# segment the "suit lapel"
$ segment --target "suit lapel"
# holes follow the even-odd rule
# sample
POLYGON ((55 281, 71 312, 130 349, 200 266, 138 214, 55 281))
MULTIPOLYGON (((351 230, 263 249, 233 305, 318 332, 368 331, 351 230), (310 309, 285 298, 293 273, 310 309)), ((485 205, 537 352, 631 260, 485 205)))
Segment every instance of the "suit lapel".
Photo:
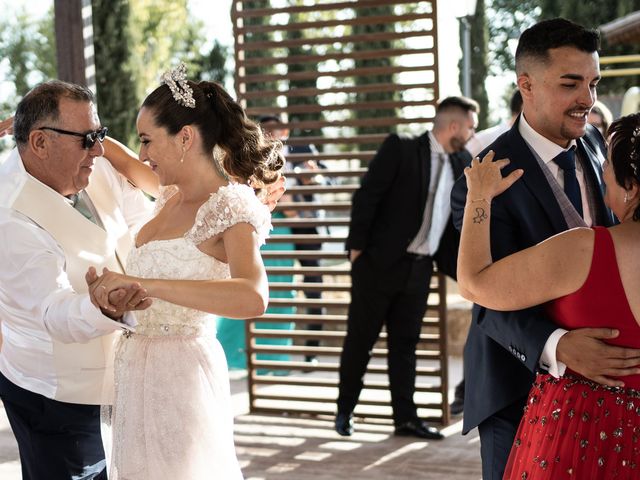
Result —
POLYGON ((603 177, 601 164, 605 161, 599 149, 594 149, 590 143, 584 137, 577 140, 577 146, 579 154, 585 160, 584 165, 585 180, 589 181, 595 196, 595 205, 597 210, 593 216, 595 225, 606 226, 610 226, 614 223, 610 213, 604 202, 603 177))
POLYGON ((449 156, 455 180, 458 179, 463 173, 465 168, 470 161, 471 157, 469 153, 465 150, 464 151, 455 153, 450 155, 449 156))
POLYGON ((420 180, 420 188, 421 214, 426 202, 429 188, 431 168, 431 153, 428 132, 417 139, 418 151, 419 174, 420 180))
POLYGON ((556 198, 537 160, 527 144, 518 131, 519 118, 508 133, 509 151, 512 156, 512 167, 506 173, 516 168, 524 168, 524 174, 521 180, 540 204, 542 208, 545 212, 554 228, 558 232, 565 231, 568 227, 556 198))

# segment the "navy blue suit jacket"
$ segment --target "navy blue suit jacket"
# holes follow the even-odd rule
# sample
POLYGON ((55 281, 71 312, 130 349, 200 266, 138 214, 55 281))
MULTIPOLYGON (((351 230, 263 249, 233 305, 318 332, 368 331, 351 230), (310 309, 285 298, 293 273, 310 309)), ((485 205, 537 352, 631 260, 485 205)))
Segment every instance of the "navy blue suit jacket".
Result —
MULTIPOLYGON (((557 327, 546 314, 543 305, 515 312, 498 312, 474 305, 473 318, 464 352, 465 376, 465 408, 463 434, 467 432, 495 413, 525 397, 529 392, 542 351, 549 336, 557 327)), ((496 152, 495 159, 508 158, 512 161, 503 171, 504 176, 518 168, 524 168, 524 176, 504 193, 492 200, 491 245, 493 258, 498 259, 536 244, 568 228, 551 188, 535 157, 519 133, 519 119, 510 130, 501 136, 480 155, 491 149, 496 152)), ((596 212, 592 212, 596 225, 612 225, 613 219, 603 200, 601 163, 606 152, 602 136, 589 125, 587 134, 577 141, 579 155, 588 160, 589 167, 585 173, 586 180, 591 182, 596 192, 596 212)), ((464 175, 456 183, 452 192, 453 219, 457 228, 461 228, 467 189, 464 175)))

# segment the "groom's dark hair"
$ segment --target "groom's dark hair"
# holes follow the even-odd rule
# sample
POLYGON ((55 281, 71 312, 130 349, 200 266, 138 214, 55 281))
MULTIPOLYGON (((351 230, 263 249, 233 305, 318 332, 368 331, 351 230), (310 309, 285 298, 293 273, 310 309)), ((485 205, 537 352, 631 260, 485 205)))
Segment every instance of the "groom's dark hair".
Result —
POLYGON ((597 30, 589 29, 564 18, 555 18, 537 23, 523 32, 520 37, 515 55, 517 75, 521 73, 527 58, 543 62, 549 61, 549 49, 564 47, 572 47, 588 53, 596 52, 600 46, 600 38, 597 30))

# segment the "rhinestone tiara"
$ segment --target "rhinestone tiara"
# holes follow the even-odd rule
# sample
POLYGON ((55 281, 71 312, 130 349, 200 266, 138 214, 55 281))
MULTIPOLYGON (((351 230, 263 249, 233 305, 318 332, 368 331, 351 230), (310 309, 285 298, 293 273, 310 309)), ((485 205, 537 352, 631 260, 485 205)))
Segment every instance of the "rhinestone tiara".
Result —
POLYGON ((187 84, 186 65, 181 62, 177 67, 164 73, 161 78, 162 83, 166 84, 169 88, 175 100, 181 105, 190 108, 195 108, 195 100, 193 97, 193 89, 187 84))

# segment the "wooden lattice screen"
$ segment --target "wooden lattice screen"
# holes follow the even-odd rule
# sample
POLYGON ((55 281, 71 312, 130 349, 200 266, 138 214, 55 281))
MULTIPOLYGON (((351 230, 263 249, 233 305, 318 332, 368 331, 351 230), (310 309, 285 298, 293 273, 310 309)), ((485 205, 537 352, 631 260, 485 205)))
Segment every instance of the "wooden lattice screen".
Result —
MULTIPOLYGON (((270 278, 271 311, 263 317, 247 322, 247 345, 251 412, 334 414, 337 394, 337 374, 349 300, 350 268, 344 248, 352 196, 369 161, 387 134, 396 131, 419 134, 430 126, 438 93, 436 1, 376 0, 344 1, 261 0, 232 2, 232 18, 234 26, 237 95, 250 116, 277 115, 292 132, 287 144, 292 151, 303 149, 307 153, 291 153, 286 159, 298 168, 287 171, 289 197, 280 202, 274 222, 277 231, 268 242, 269 250, 262 252, 270 278), (320 163, 326 168, 317 171, 304 164, 307 160, 320 163), (307 145, 314 144, 320 152, 308 151, 307 145), (313 356, 317 362, 304 361, 313 356)), ((445 282, 436 275, 419 345, 416 400, 423 418, 448 424, 445 282)), ((391 418, 386 370, 385 333, 373 352, 356 415, 372 418, 391 418)))

